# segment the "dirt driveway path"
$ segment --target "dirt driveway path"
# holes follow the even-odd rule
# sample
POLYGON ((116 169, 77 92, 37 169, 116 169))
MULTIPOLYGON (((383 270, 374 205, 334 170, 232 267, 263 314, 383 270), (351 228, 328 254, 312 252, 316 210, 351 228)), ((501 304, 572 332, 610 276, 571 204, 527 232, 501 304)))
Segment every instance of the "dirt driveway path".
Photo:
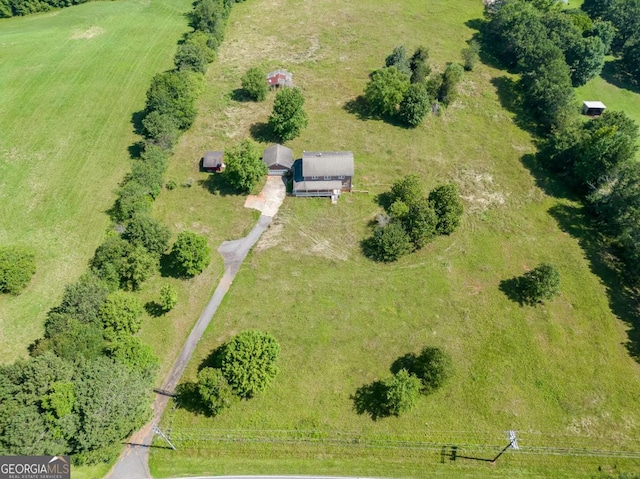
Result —
MULTIPOLYGON (((262 213, 257 223, 248 235, 238 240, 222 242, 218 250, 224 260, 224 274, 212 296, 190 334, 172 368, 160 389, 170 392, 174 391, 199 341, 230 287, 236 274, 250 250, 270 224, 286 195, 285 185, 281 177, 268 177, 265 186, 259 195, 248 196, 244 207, 256 209, 262 213)), ((153 419, 131 437, 119 459, 106 477, 108 479, 148 479, 152 477, 148 468, 149 448, 154 437, 153 425, 159 423, 162 415, 169 401, 169 396, 158 394, 153 405, 153 419)))

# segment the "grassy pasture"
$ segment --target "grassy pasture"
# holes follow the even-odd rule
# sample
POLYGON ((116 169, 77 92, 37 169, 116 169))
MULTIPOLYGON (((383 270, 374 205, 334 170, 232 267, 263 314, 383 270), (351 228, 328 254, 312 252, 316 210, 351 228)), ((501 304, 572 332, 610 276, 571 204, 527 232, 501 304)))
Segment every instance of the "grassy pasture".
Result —
POLYGON ((18 297, 0 296, 0 348, 4 362, 26 355, 26 347, 40 335, 46 311, 58 301, 65 284, 75 280, 86 268, 87 261, 102 239, 109 220, 104 212, 114 204, 113 191, 130 167, 128 148, 136 139, 131 122, 132 114, 144 107, 145 93, 152 75, 171 66, 176 41, 187 28, 187 19, 181 14, 189 9, 190 1, 156 0, 150 2, 124 0, 115 2, 94 2, 38 15, 0 20, 0 57, 4 66, 0 72, 0 212, 0 244, 31 245, 36 251, 37 273, 25 292, 18 297))
MULTIPOLYGON (((484 64, 464 77, 461 99, 439 118, 429 117, 418 130, 408 130, 377 120, 362 120, 345 106, 361 94, 370 71, 380 66, 395 45, 429 46, 433 66, 441 70, 447 61, 460 61, 460 51, 475 31, 464 23, 482 15, 481 1, 364 1, 355 2, 283 0, 279 2, 255 0, 234 6, 227 37, 208 75, 208 84, 194 128, 181 139, 167 177, 196 179, 194 186, 164 193, 156 203, 156 213, 177 229, 187 226, 209 233, 212 242, 237 237, 251 224, 251 213, 242 209, 243 198, 229 194, 208 176, 197 172, 197 160, 204 150, 229 146, 252 133, 259 136, 270 111, 273 95, 263 104, 237 102, 231 99, 243 73, 252 66, 289 68, 307 98, 310 127, 290 145, 298 156, 303 149, 353 149, 356 159, 356 188, 370 192, 345 195, 335 207, 325 200, 287 198, 276 221, 249 257, 196 352, 185 378, 191 381, 211 351, 242 329, 259 328, 275 334, 283 348, 280 374, 273 387, 262 396, 240 404, 214 419, 180 409, 166 413, 163 424, 179 447, 177 452, 152 449, 151 468, 158 477, 192 474, 322 473, 403 477, 592 477, 599 470, 639 470, 637 459, 553 455, 563 449, 639 451, 638 365, 627 355, 625 324, 611 311, 606 289, 581 245, 582 211, 558 185, 546 189, 564 194, 551 198, 538 185, 548 186, 526 167, 534 149, 530 136, 515 125, 514 114, 501 106, 496 79, 507 75, 484 64), (368 234, 367 224, 379 210, 373 197, 407 172, 419 173, 427 190, 446 180, 459 183, 467 209, 461 230, 392 265, 377 265, 360 256, 359 241, 368 234), (417 409, 402 417, 376 420, 355 413, 350 397, 359 387, 386 376, 395 358, 426 345, 444 346, 454 357, 456 376, 440 392, 420 400, 417 409), (500 292, 500 283, 544 261, 555 263, 563 278, 561 297, 538 308, 520 307, 500 292), (442 458, 442 445, 458 445, 460 455, 491 457, 504 446, 507 429, 519 430, 521 446, 545 448, 542 454, 508 452, 495 467, 481 461, 442 458)), ((161 351, 174 352, 185 314, 198 315, 223 265, 218 257, 204 277, 185 284, 189 305, 173 318, 158 318, 172 335, 169 344, 161 342, 162 333, 147 326, 143 332, 161 351)), ((612 97, 624 104, 625 91, 611 90, 612 97)))

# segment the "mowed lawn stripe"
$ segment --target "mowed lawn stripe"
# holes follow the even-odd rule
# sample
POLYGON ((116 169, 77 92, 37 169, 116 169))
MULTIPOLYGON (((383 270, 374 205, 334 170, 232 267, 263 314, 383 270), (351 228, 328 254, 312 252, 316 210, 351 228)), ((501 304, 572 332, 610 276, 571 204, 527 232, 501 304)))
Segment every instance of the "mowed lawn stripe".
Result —
POLYGON ((26 347, 41 334, 45 313, 59 299, 65 284, 75 280, 86 268, 87 261, 102 238, 109 221, 105 212, 114 202, 113 191, 130 167, 128 147, 138 139, 132 132, 131 116, 144 107, 144 95, 153 74, 171 67, 176 41, 188 28, 183 12, 189 9, 189 1, 159 1, 148 3, 130 1, 112 2, 94 2, 42 15, 0 21, 0 43, 3 47, 2 57, 10 67, 0 72, 1 108, 0 123, 6 126, 0 136, 0 241, 4 244, 30 244, 37 252, 38 274, 20 297, 0 297, 0 342, 6 362, 26 354, 26 347))

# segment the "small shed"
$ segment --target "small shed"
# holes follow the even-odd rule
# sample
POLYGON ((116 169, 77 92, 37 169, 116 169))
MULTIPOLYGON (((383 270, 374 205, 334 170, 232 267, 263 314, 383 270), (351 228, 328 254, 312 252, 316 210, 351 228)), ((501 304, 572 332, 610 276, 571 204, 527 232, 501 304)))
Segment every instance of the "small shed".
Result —
POLYGON ((293 163, 293 150, 277 143, 265 149, 263 153, 263 161, 268 168, 268 175, 278 175, 282 176, 291 171, 293 163))
POLYGON ((202 170, 209 172, 220 172, 224 169, 225 165, 223 162, 223 151, 207 151, 204 155, 202 159, 202 170))
POLYGON ((603 103, 599 101, 584 101, 582 111, 583 114, 589 116, 598 116, 602 114, 607 107, 603 103))
POLYGON ((282 86, 289 87, 293 87, 293 81, 291 73, 283 69, 277 69, 267 74, 266 78, 268 86, 276 88, 282 86))

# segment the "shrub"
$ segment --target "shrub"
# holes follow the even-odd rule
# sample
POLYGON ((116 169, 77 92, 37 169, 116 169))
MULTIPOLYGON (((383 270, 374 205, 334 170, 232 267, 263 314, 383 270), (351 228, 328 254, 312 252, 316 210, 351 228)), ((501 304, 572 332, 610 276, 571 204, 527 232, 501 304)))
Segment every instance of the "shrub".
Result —
POLYGON ((463 67, 455 62, 447 66, 442 77, 442 84, 439 93, 438 98, 444 105, 448 105, 456 99, 458 95, 458 85, 463 76, 463 67))
POLYGON ((467 71, 472 71, 479 58, 480 46, 477 41, 471 40, 468 44, 468 46, 462 50, 462 55, 464 62, 464 69, 467 71))
POLYGON ((541 303, 560 294, 560 276, 556 268, 550 264, 543 263, 534 269, 529 271, 519 278, 518 287, 520 293, 523 301, 530 304, 541 303))
POLYGON ((197 43, 189 42, 191 43, 184 43, 178 46, 174 59, 174 64, 178 70, 191 70, 202 74, 206 73, 208 65, 207 52, 203 46, 197 43))
POLYGON ((145 132, 145 136, 153 141, 157 145, 164 149, 171 149, 177 142, 180 135, 180 129, 177 120, 171 115, 154 110, 146 115, 142 122, 145 132))
POLYGON ((121 222, 125 222, 136 214, 151 214, 152 198, 149 193, 149 189, 136 181, 126 181, 118 191, 117 194, 118 195, 113 212, 114 220, 121 222))
POLYGON ((428 64, 429 52, 427 48, 420 46, 415 51, 410 60, 411 78, 411 83, 423 83, 430 73, 431 70, 428 64))
POLYGON ((426 87, 423 83, 416 83, 411 85, 405 94, 401 103, 400 104, 398 113, 401 120, 407 125, 411 127, 416 127, 421 124, 430 109, 431 101, 427 92, 426 87))
POLYGON ((170 284, 166 284, 162 286, 160 293, 160 304, 164 311, 169 311, 177 305, 178 301, 178 295, 176 290, 170 284))
POLYGON ((171 254, 174 266, 181 276, 192 277, 202 272, 209 264, 211 260, 210 253, 206 238, 190 231, 184 231, 179 234, 177 239, 173 246, 171 254))
POLYGON ((237 395, 243 398, 250 398, 262 391, 271 383, 279 371, 276 365, 280 350, 279 345, 273 336, 259 331, 251 330, 240 333, 224 346, 221 369, 224 376, 237 395))
POLYGON ((404 45, 401 45, 394 48, 393 52, 386 58, 385 63, 386 67, 394 66, 399 71, 407 76, 411 76, 412 72, 409 59, 408 59, 404 45))
POLYGON ((460 199, 457 186, 451 183, 439 186, 432 190, 429 195, 428 199, 435 211, 437 219, 436 233, 443 235, 449 235, 459 226, 463 212, 463 205, 460 199))
POLYGON ((308 125, 308 117, 303 108, 304 102, 304 97, 299 89, 295 88, 284 88, 277 93, 275 99, 272 113, 268 121, 273 131, 281 140, 286 141, 291 140, 298 136, 303 129, 308 125))
POLYGON ((415 375, 411 374, 404 369, 383 381, 385 392, 384 404, 389 414, 396 415, 396 416, 409 411, 414 407, 419 396, 422 385, 421 381, 415 375))
POLYGON ((198 372, 198 380, 197 387, 201 400, 212 415, 216 415, 231 405, 235 397, 233 390, 220 370, 209 367, 206 367, 198 372))
POLYGON ((414 174, 410 174, 395 182, 392 186, 390 192, 390 202, 401 201, 409 207, 424 198, 424 195, 420 178, 414 174))
POLYGON ((402 218, 402 224, 415 249, 420 249, 423 247, 435 237, 438 220, 436 213, 430 204, 426 199, 422 199, 412 204, 409 208, 408 213, 402 218))
POLYGON ((199 46, 205 54, 205 58, 208 63, 210 63, 214 61, 216 57, 216 51, 218 44, 217 40, 211 35, 198 30, 188 33, 183 44, 194 44, 199 46))
POLYGON ((266 98, 268 90, 266 80, 266 74, 258 68, 255 67, 248 70, 241 80, 242 87, 248 96, 255 101, 261 102, 266 98))
POLYGON ((249 140, 244 140, 232 148, 225 151, 226 169, 225 167, 224 175, 227 180, 235 189, 245 192, 249 192, 260 180, 268 171, 266 165, 261 159, 261 153, 253 142, 249 140))
POLYGON ((15 295, 19 294, 26 286, 36 271, 35 258, 34 253, 29 249, 13 247, 0 248, 0 293, 7 293, 15 295))
POLYGON ((375 228, 373 236, 365 242, 366 253, 376 261, 387 262, 392 262, 409 253, 413 250, 411 239, 400 223, 393 222, 385 226, 379 226, 375 228))

